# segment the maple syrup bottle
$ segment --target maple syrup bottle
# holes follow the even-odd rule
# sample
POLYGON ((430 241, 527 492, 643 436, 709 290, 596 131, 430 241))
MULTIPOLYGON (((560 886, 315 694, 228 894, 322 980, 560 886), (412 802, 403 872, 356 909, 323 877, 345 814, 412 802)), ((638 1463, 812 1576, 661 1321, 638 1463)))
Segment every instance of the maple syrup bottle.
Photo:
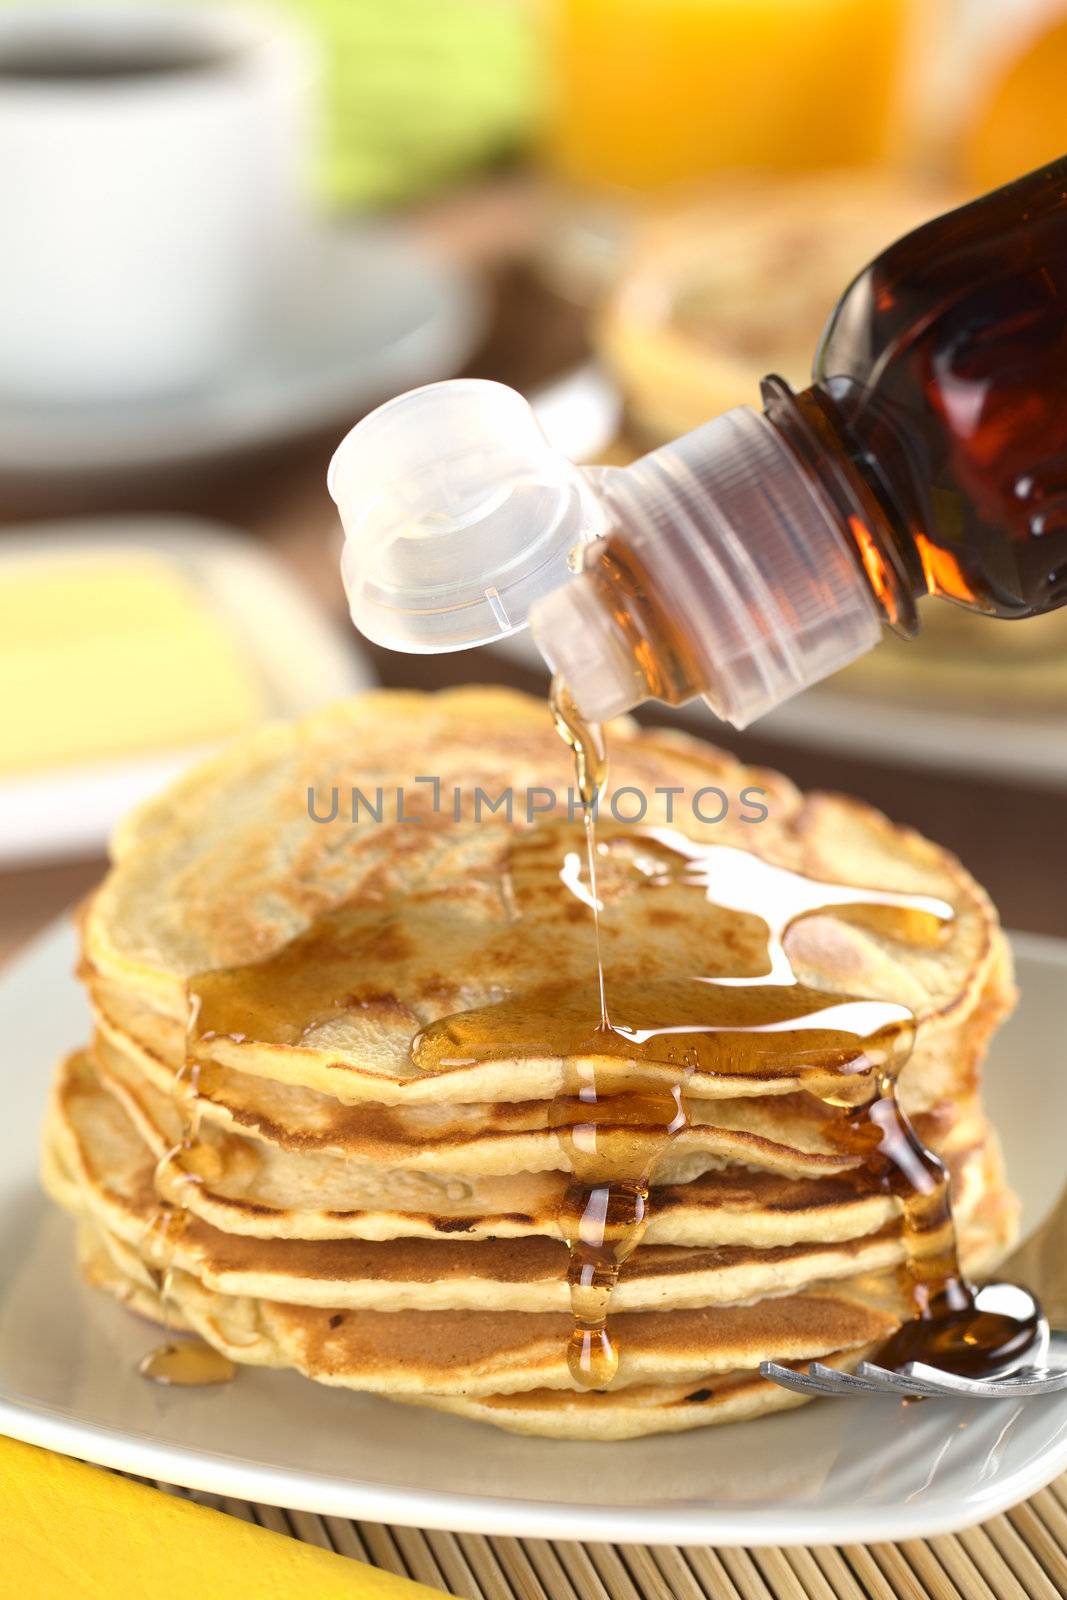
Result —
POLYGON ((1067 601, 1067 158, 924 226, 886 249, 847 289, 833 313, 815 359, 813 384, 797 395, 774 376, 763 384, 764 410, 738 407, 625 467, 579 469, 550 443, 523 397, 499 384, 467 379, 431 385, 393 400, 361 421, 337 447, 328 481, 347 533, 342 568, 354 622, 367 636, 394 649, 435 653, 490 642, 530 624, 541 652, 586 722, 599 723, 652 697, 677 705, 702 694, 718 715, 740 727, 874 647, 886 625, 907 636, 919 630, 918 600, 930 593, 999 618, 1025 618, 1067 601))
POLYGON ((530 616, 535 639, 587 718, 600 721, 653 696, 675 705, 702 694, 722 717, 740 726, 874 646, 885 623, 906 636, 919 630, 917 601, 931 593, 993 617, 1019 619, 1047 612, 1067 601, 1067 162, 1066 158, 911 232, 886 250, 844 291, 816 354, 812 386, 795 395, 778 377, 764 380, 762 413, 739 407, 625 469, 606 469, 595 478, 612 527, 584 550, 581 574, 538 601, 530 616))

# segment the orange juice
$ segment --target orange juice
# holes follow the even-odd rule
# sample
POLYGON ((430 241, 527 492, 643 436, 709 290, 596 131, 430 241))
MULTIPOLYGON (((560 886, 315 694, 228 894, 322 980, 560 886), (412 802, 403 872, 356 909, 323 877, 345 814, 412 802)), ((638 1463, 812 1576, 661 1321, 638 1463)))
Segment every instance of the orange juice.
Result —
POLYGON ((1023 29, 1017 41, 1010 39, 999 48, 962 139, 961 164, 967 186, 979 192, 1008 182, 1044 162, 1056 159, 1067 147, 1067 105, 1063 90, 1067 65, 1067 17, 1050 18, 1046 27, 1028 37, 1023 29))
POLYGON ((549 39, 556 93, 547 132, 548 160, 558 175, 579 186, 655 189, 730 167, 758 167, 781 171, 874 162, 883 156, 891 139, 910 0, 549 0, 551 19, 549 39))

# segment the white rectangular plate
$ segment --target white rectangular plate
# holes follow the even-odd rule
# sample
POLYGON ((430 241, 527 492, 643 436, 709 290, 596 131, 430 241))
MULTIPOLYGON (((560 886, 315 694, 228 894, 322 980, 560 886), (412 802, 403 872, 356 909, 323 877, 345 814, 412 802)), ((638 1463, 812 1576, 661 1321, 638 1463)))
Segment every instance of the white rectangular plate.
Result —
MULTIPOLYGON (((38 1130, 53 1060, 86 1034, 85 1008, 71 976, 73 937, 65 927, 54 929, 0 980, 0 1034, 5 1046, 0 1097, 0 1432, 156 1479, 289 1507, 408 1525, 510 1535, 693 1544, 849 1543, 927 1537, 981 1520, 1032 1494, 1067 1467, 1067 1394, 1023 1402, 934 1402, 904 1408, 891 1399, 824 1401, 766 1420, 618 1444, 579 1444, 517 1438, 471 1422, 308 1382, 296 1375, 246 1368, 228 1388, 169 1392, 139 1378, 135 1364, 156 1337, 148 1325, 81 1283, 74 1269, 71 1225, 41 1198, 36 1177, 38 1130)), ((1025 937, 1016 940, 1023 1003, 996 1043, 988 1074, 988 1095, 1030 1229, 1053 1204, 1062 1175, 1067 1132, 1067 1077, 1062 1066, 1067 943, 1025 937)))
MULTIPOLYGON (((375 676, 354 635, 348 636, 317 608, 268 551, 223 525, 192 518, 165 516, 116 516, 67 520, 6 530, 0 556, 0 580, 22 565, 149 553, 168 565, 220 619, 256 673, 263 689, 266 718, 290 718, 371 686, 375 676)), ((103 853, 113 827, 130 809, 212 751, 203 747, 145 752, 86 765, 0 777, 0 863, 19 863, 103 853)))

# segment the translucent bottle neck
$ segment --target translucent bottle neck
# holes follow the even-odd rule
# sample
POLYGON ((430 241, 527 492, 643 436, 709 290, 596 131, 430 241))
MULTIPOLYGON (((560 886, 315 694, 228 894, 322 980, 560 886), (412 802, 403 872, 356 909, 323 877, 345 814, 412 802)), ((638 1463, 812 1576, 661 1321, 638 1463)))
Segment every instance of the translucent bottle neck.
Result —
MULTIPOLYGON (((866 652, 878 642, 885 613, 873 588, 849 519, 849 504, 805 458, 803 446, 772 418, 742 406, 624 468, 598 471, 594 482, 611 524, 609 533, 586 550, 583 569, 573 580, 537 601, 530 618, 535 640, 552 669, 566 681, 582 714, 602 721, 652 697, 678 704, 702 694, 720 717, 740 728, 866 652)), ((768 400, 788 391, 770 385, 768 400)))

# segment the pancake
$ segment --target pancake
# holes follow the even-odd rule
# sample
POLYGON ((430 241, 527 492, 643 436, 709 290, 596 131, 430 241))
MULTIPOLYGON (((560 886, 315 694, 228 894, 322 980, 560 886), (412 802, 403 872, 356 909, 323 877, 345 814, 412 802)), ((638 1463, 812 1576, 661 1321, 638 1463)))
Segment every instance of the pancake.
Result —
MULTIPOLYGON (((485 1312, 345 1312, 212 1294, 189 1274, 174 1273, 173 1296, 189 1324, 230 1357, 254 1364, 292 1367, 321 1382, 379 1393, 494 1394, 537 1388, 574 1388, 566 1358, 572 1320, 568 1314, 485 1312)), ((694 1382, 715 1372, 757 1367, 763 1359, 794 1360, 868 1346, 890 1336, 900 1319, 835 1286, 748 1305, 618 1314, 612 1326, 622 1352, 616 1386, 659 1380, 694 1382)))
MULTIPOLYGON (((54 1199, 77 1216, 91 1217, 112 1240, 125 1242, 152 1273, 174 1265, 221 1294, 258 1297, 332 1309, 567 1311, 567 1249, 560 1240, 535 1235, 513 1240, 404 1239, 387 1242, 260 1239, 225 1233, 188 1212, 170 1220, 162 1234, 152 1226, 158 1212, 153 1159, 119 1102, 102 1088, 87 1061, 74 1059, 57 1087, 50 1112, 45 1149, 45 1182, 54 1199)), ((625 1264, 613 1303, 618 1311, 742 1304, 822 1282, 897 1266, 905 1258, 899 1217, 874 1232, 848 1239, 775 1246, 644 1246, 625 1264)), ((998 1148, 990 1136, 957 1165, 953 1188, 961 1245, 971 1258, 988 1254, 989 1242, 972 1224, 977 1207, 1004 1190, 998 1148)), ((1010 1212, 998 1230, 1010 1229, 1010 1212)))
MULTIPOLYGON (((51 1192, 68 1210, 93 1216, 111 1234, 135 1246, 150 1264, 159 1267, 165 1258, 221 1293, 262 1296, 313 1305, 399 1309, 481 1308, 566 1311, 568 1304, 567 1251, 562 1242, 537 1235, 515 1240, 306 1241, 246 1238, 221 1232, 189 1214, 174 1221, 154 1250, 151 1227, 159 1205, 154 1185, 154 1161, 118 1103, 87 1073, 69 1078, 55 1100, 46 1149, 45 1179, 51 1192)), ((891 1265, 903 1259, 899 1223, 894 1221, 867 1239, 756 1250, 750 1247, 689 1248, 648 1246, 629 1261, 615 1301, 619 1309, 724 1303, 787 1291, 808 1282, 891 1265)))
MULTIPOLYGON (((405 1397, 406 1401, 521 1434, 576 1441, 621 1441, 661 1433, 685 1431, 704 1426, 746 1421, 804 1404, 804 1397, 765 1380, 756 1371, 718 1375, 699 1384, 634 1385, 623 1390, 593 1395, 565 1391, 537 1390, 510 1395, 405 1397)), ((855 1351, 823 1357, 825 1363, 846 1370, 853 1369, 865 1352, 855 1351)))
MULTIPOLYGON (((237 1070, 328 1093, 340 1100, 471 1102, 550 1099, 563 1084, 563 1061, 537 1051, 426 1074, 411 1059, 412 1034, 442 1017, 539 991, 542 1008, 588 986, 594 958, 590 920, 575 903, 544 905, 545 865, 530 871, 522 947, 514 949, 514 851, 529 831, 500 813, 474 815, 476 793, 553 789, 562 802, 574 775, 542 704, 502 691, 457 691, 436 696, 372 694, 243 740, 134 815, 118 835, 115 867, 86 913, 83 946, 90 975, 186 1026, 189 985, 203 1013, 230 1009, 235 966, 244 996, 255 986, 248 1026, 202 1041, 199 1053, 237 1070), (313 822, 304 801, 310 791, 319 816, 330 815, 333 794, 374 796, 382 789, 382 822, 339 809, 333 821, 313 822), (458 784, 460 821, 414 778, 433 771, 445 796, 458 784), (396 820, 396 786, 417 826, 396 820)), ((635 786, 647 799, 646 823, 671 824, 693 841, 737 847, 810 877, 945 900, 954 912, 947 938, 935 947, 909 944, 832 914, 808 917, 789 932, 789 955, 800 980, 828 992, 896 1001, 916 1012, 919 1042, 905 1077, 951 1080, 975 1050, 965 1035, 976 1010, 1003 1011, 1011 994, 1005 947, 986 896, 951 856, 857 802, 831 795, 800 796, 785 779, 746 767, 692 739, 620 726, 611 736, 614 792, 635 786), (666 789, 692 796, 713 786, 729 797, 759 788, 769 815, 756 826, 741 821, 736 804, 720 824, 703 823, 666 789)), ((765 956, 766 927, 706 903, 681 905, 659 898, 656 913, 671 912, 669 939, 641 916, 605 917, 605 964, 619 980, 668 981, 695 950, 707 971, 756 972, 765 956)), ((714 1097, 799 1087, 794 1075, 775 1076, 772 1062, 757 1086, 726 1071, 693 1075, 692 1095, 714 1097)), ((635 886, 625 859, 603 875, 605 905, 622 905, 635 886)))
MULTIPOLYGON (((201 1063, 195 1078, 195 1114, 200 1121, 297 1151, 327 1150, 353 1158, 424 1170, 490 1174, 568 1169, 561 1131, 550 1126, 551 1101, 378 1105, 364 1100, 351 1105, 311 1088, 271 1081, 217 1064, 201 1063)), ((767 1105, 749 1104, 756 1091, 750 1082, 746 1094, 731 1100, 688 1095, 688 1125, 672 1146, 672 1159, 702 1150, 726 1160, 813 1175, 854 1165, 857 1159, 825 1136, 834 1115, 822 1102, 777 1083, 767 1105)), ((173 1019, 161 1019, 112 988, 93 986, 90 991, 95 1027, 93 1055, 104 1074, 130 1083, 137 1074, 170 1102, 176 1077, 185 1070, 185 1032, 173 1019)), ((986 1033, 1000 1014, 995 1000, 973 1018, 968 1029, 971 1049, 957 1060, 954 1080, 940 1085, 942 1098, 959 1099, 973 1092, 986 1033)), ((933 1107, 936 1087, 929 1074, 910 1080, 924 1091, 901 1097, 912 1116, 933 1107)))
MULTIPOLYGON (((461 1415, 514 1432, 566 1439, 621 1440, 752 1418, 804 1404, 803 1398, 761 1378, 757 1372, 739 1372, 708 1378, 696 1389, 691 1384, 635 1385, 606 1394, 583 1394, 567 1390, 533 1390, 505 1395, 467 1396, 423 1394, 389 1395, 395 1399, 461 1415)), ((173 1304, 164 1315, 157 1288, 133 1281, 97 1231, 85 1226, 78 1233, 78 1252, 83 1274, 89 1283, 112 1294, 131 1310, 178 1333, 193 1331, 173 1304)), ((825 1362, 848 1370, 865 1354, 864 1350, 827 1354, 825 1362)))
MULTIPOLYGON (((213 1084, 200 1072, 196 1101, 201 1143, 207 1147, 245 1144, 268 1145, 299 1159, 301 1172, 314 1180, 318 1167, 326 1171, 330 1157, 342 1157, 346 1169, 381 1165, 421 1172, 490 1176, 570 1169, 563 1131, 549 1126, 551 1102, 506 1102, 446 1107, 436 1104, 403 1108, 329 1105, 321 1095, 309 1106, 306 1091, 296 1091, 304 1103, 293 1106, 294 1094, 275 1101, 268 1115, 246 1102, 237 1106, 233 1088, 227 1104, 220 1104, 213 1084)), ((665 1180, 724 1163, 743 1164, 800 1176, 830 1175, 860 1165, 860 1156, 841 1149, 831 1136, 837 1114, 810 1095, 796 1091, 767 1100, 689 1100, 687 1122, 659 1167, 665 1180)), ((119 1051, 106 1034, 96 1040, 92 1053, 99 1073, 118 1096, 137 1097, 160 1142, 173 1144, 182 1116, 172 1093, 174 1074, 147 1062, 145 1055, 119 1051)), ((632 1129, 635 1142, 645 1137, 653 1155, 659 1137, 654 1125, 644 1130, 638 1125, 632 1129)))
MULTIPOLYGON (((171 1328, 193 1330, 236 1361, 267 1366, 293 1365, 316 1380, 443 1408, 519 1431, 574 1438, 625 1438, 755 1416, 779 1408, 779 1390, 758 1380, 757 1359, 801 1359, 801 1349, 846 1368, 872 1351, 895 1323, 892 1287, 879 1277, 861 1277, 844 1287, 817 1286, 810 1292, 740 1307, 621 1316, 628 1360, 609 1392, 573 1394, 558 1340, 569 1319, 551 1316, 513 1317, 483 1312, 452 1314, 339 1313, 214 1294, 187 1274, 177 1272, 171 1288, 166 1322, 171 1328), (652 1383, 642 1381, 648 1369, 671 1374, 652 1383), (843 1349, 822 1348, 836 1337, 843 1349)), ((95 1226, 79 1230, 80 1249, 87 1276, 145 1315, 162 1321, 163 1309, 151 1277, 139 1281, 134 1253, 95 1226)))
MULTIPOLYGON (((323 1155, 309 1172, 309 1159, 225 1135, 198 1142, 192 1152, 179 1149, 181 1123, 170 1103, 144 1087, 106 1078, 106 1084, 151 1156, 157 1195, 224 1232, 257 1237, 313 1240, 465 1237, 471 1239, 546 1234, 560 1238, 559 1215, 567 1179, 556 1173, 521 1174, 511 1178, 453 1176, 386 1169, 323 1155)), ((646 1240, 651 1243, 767 1245, 848 1238, 876 1229, 899 1215, 899 1203, 880 1193, 870 1194, 860 1172, 839 1175, 839 1181, 797 1179, 744 1166, 702 1173, 681 1183, 656 1185, 646 1240)), ((946 1128, 921 1126, 950 1164, 979 1145, 987 1132, 974 1102, 968 1116, 955 1107, 946 1128)), ((69 1100, 92 1093, 100 1075, 84 1055, 70 1057, 57 1084, 57 1095, 69 1100)))
MULTIPOLYGON (((203 1335, 211 1345, 244 1364, 293 1367, 323 1383, 392 1395, 513 1393, 538 1388, 573 1389, 566 1353, 570 1321, 568 1314, 485 1312, 348 1312, 214 1293, 193 1276, 176 1269, 167 1293, 185 1326, 203 1335)), ((616 1320, 625 1355, 613 1388, 649 1381, 692 1382, 715 1373, 754 1368, 764 1359, 791 1360, 861 1348, 888 1337, 898 1325, 892 1283, 875 1278, 869 1282, 829 1286, 748 1305, 621 1314, 616 1320)), ((129 1257, 120 1242, 114 1250, 107 1249, 117 1269, 129 1257)))
MULTIPOLYGON (((569 1308, 566 1245, 544 1237, 485 1241, 407 1240, 385 1242, 261 1240, 225 1234, 193 1217, 183 1217, 160 1239, 150 1230, 154 1211, 150 1164, 141 1169, 143 1186, 133 1195, 71 1174, 58 1141, 45 1149, 43 1172, 48 1193, 75 1216, 92 1217, 114 1241, 128 1245, 153 1272, 171 1263, 221 1294, 260 1297, 334 1309, 565 1311, 569 1308)), ((861 1271, 877 1271, 904 1259, 898 1222, 868 1237, 833 1245, 812 1244, 767 1248, 646 1246, 628 1262, 612 1302, 618 1310, 641 1310, 738 1303, 861 1271)))

